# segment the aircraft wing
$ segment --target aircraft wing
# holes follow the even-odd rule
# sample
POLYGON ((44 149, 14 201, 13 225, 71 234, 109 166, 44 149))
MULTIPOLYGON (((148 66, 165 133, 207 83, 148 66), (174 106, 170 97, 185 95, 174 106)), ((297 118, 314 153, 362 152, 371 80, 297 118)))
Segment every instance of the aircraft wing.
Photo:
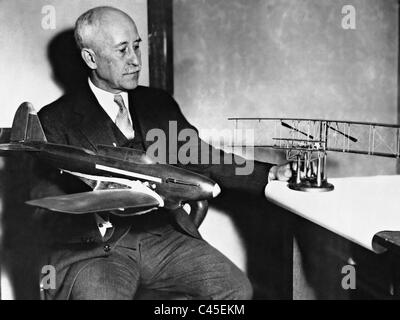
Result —
MULTIPOLYGON (((249 147, 257 147, 281 149, 289 151, 293 150, 298 151, 316 151, 320 152, 331 151, 346 153, 363 154, 394 158, 400 158, 400 124, 393 124, 370 122, 304 118, 228 118, 235 121, 235 128, 248 128, 247 122, 252 121, 254 130, 254 142, 249 147)), ((233 147, 245 147, 249 145, 240 141, 233 141, 233 147)))
POLYGON ((5 151, 5 152, 10 151, 39 151, 39 150, 33 147, 28 146, 18 143, 3 143, 5 144, 0 144, 0 152, 5 151))
POLYGON ((162 205, 158 199, 150 194, 148 194, 134 190, 128 189, 110 189, 108 190, 98 190, 87 192, 65 195, 44 198, 28 201, 27 204, 34 206, 39 207, 53 211, 74 214, 80 214, 110 211, 116 215, 125 216, 141 214, 157 208, 162 205))

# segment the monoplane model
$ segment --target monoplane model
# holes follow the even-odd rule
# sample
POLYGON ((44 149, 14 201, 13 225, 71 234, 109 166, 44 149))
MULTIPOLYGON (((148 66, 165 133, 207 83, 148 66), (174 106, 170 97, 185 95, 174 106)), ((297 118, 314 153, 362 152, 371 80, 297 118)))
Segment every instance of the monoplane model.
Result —
POLYGON ((63 173, 74 175, 91 187, 93 191, 55 196, 32 200, 27 202, 30 205, 47 209, 53 211, 74 214, 81 214, 97 212, 110 212, 116 215, 124 216, 140 214, 162 207, 174 210, 189 202, 198 204, 199 210, 207 210, 206 201, 215 197, 220 193, 220 187, 212 180, 202 175, 171 165, 157 163, 144 152, 129 148, 102 145, 98 145, 95 151, 69 145, 49 143, 46 138, 38 117, 31 103, 25 102, 18 109, 15 115, 11 132, 10 142, 0 144, 0 153, 4 155, 17 152, 26 152, 38 159, 58 169, 63 173))

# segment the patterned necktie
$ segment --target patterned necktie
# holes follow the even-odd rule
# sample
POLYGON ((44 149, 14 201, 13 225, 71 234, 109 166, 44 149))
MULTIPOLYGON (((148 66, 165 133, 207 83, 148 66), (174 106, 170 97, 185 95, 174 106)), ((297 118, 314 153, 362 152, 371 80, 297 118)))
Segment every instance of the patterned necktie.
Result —
POLYGON ((129 116, 129 112, 124 103, 122 96, 118 94, 114 96, 114 100, 118 106, 119 107, 119 111, 117 115, 115 123, 120 130, 125 136, 126 138, 130 140, 134 138, 135 134, 129 116))

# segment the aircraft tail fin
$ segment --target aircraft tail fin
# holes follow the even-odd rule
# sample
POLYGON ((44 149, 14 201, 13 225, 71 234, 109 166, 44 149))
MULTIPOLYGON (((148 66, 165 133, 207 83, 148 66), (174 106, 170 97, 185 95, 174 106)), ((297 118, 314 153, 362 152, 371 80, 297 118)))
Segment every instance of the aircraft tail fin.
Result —
POLYGON ((10 142, 36 141, 47 142, 44 132, 36 111, 31 103, 25 102, 20 105, 15 114, 11 131, 10 142))

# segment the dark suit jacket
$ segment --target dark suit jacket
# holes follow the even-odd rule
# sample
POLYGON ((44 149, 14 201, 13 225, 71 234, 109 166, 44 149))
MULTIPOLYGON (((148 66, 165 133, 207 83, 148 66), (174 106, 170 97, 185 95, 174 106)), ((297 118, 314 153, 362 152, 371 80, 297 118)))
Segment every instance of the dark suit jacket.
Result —
MULTIPOLYGON (((73 94, 67 94, 51 104, 42 108, 38 114, 47 138, 49 142, 79 146, 95 151, 98 144, 116 145, 121 146, 128 142, 98 103, 94 95, 88 86, 84 86, 81 90, 73 94)), ((62 214, 45 213, 49 221, 46 225, 56 243, 66 244, 53 255, 51 263, 58 266, 58 273, 62 269, 62 277, 71 272, 70 267, 76 262, 108 254, 103 249, 104 243, 114 243, 129 231, 130 226, 129 219, 119 219, 113 228, 102 238, 97 228, 93 215, 70 216, 62 214), (79 250, 75 250, 79 245, 84 246, 79 250)), ((147 133, 152 129, 161 129, 166 135, 167 143, 169 139, 169 127, 170 121, 176 121, 178 133, 184 129, 192 129, 198 132, 185 118, 175 100, 168 94, 161 90, 140 86, 128 93, 129 97, 129 107, 134 123, 135 133, 142 138, 145 151, 154 141, 146 141, 147 133)), ((175 164, 208 176, 221 185, 222 192, 227 189, 235 189, 263 196, 263 191, 267 183, 268 171, 272 165, 255 161, 253 174, 245 176, 235 175, 236 164, 193 164, 183 165, 179 163, 175 164)), ((39 181, 31 197, 35 198, 63 193, 72 193, 83 191, 86 187, 74 177, 44 168, 41 172, 39 181)), ((170 213, 178 228, 183 232, 195 237, 200 237, 197 229, 184 210, 180 209, 170 213)), ((224 160, 224 153, 207 145, 211 154, 220 152, 224 160)), ((200 150, 204 150, 204 142, 196 136, 200 150)), ((182 145, 186 142, 178 142, 178 149, 182 145)), ((69 294, 65 292, 60 297, 65 297, 69 294)))

